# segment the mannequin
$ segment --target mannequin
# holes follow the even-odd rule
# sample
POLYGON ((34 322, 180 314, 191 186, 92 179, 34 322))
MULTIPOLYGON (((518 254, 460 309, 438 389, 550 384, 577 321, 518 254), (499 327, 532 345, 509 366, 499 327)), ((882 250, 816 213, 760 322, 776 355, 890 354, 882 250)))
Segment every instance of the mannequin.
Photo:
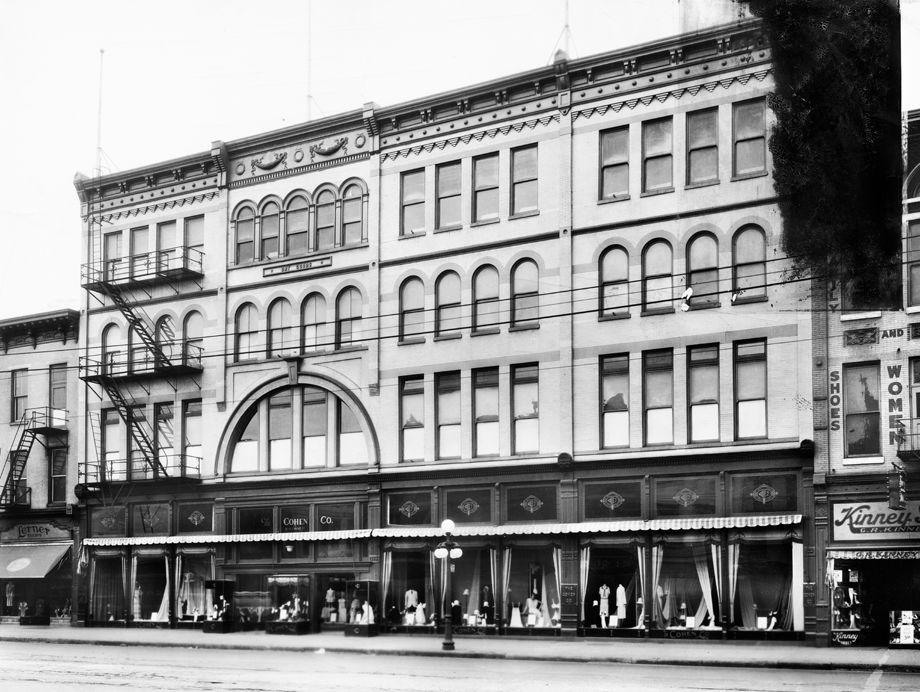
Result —
POLYGON ((346 601, 344 592, 339 592, 337 601, 338 607, 337 621, 342 623, 346 623, 346 601))
POLYGON ((423 625, 427 624, 426 619, 426 603, 421 603, 416 606, 414 621, 414 625, 423 625))
POLYGON ((618 620, 622 622, 626 619, 627 600, 625 587, 621 584, 618 584, 616 591, 616 600, 617 616, 618 620))
POLYGON ((512 602, 511 605, 510 627, 516 627, 520 628, 524 626, 522 621, 520 605, 521 604, 512 602))
POLYGON ((482 587, 480 595, 480 604, 479 611, 485 619, 487 624, 494 624, 494 613, 493 600, 490 587, 486 585, 482 587))
POLYGON ((349 618, 348 622, 353 623, 357 622, 359 610, 360 610, 360 603, 359 598, 355 597, 351 600, 349 614, 349 618))
POLYGON ((369 604, 368 601, 364 601, 363 606, 363 612, 361 617, 360 624, 374 624, 374 614, 372 608, 369 604))
POLYGON ((134 619, 141 619, 141 603, 143 595, 143 591, 141 586, 137 585, 134 592, 133 602, 132 613, 134 619))
POLYGON ((609 598, 611 591, 609 587, 604 583, 599 589, 599 598, 600 600, 599 611, 602 627, 607 627, 609 616, 609 598))
POLYGON ((418 605, 418 593, 415 589, 409 588, 405 593, 405 608, 418 605))
POLYGON ((451 611, 452 625, 457 626, 463 624, 463 609, 459 600, 454 600, 451 606, 451 611))
POLYGON ((535 590, 525 603, 525 609, 527 620, 527 627, 536 627, 541 604, 537 597, 537 593, 535 590))

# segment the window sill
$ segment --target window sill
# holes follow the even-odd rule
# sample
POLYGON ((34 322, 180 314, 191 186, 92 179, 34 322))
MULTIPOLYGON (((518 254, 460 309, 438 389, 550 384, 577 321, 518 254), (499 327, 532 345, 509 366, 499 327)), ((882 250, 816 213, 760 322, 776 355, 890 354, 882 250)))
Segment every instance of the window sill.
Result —
POLYGON ((457 340, 462 338, 462 334, 458 332, 453 333, 440 334, 433 337, 433 342, 444 341, 457 340))
POLYGON ((598 322, 613 321, 622 320, 631 318, 631 314, 627 312, 623 314, 613 313, 615 314, 603 314, 598 317, 598 322))
POLYGON ((453 225, 436 228, 433 231, 435 234, 461 230, 463 227, 461 223, 453 225))
POLYGON ((491 335, 499 334, 501 331, 501 329, 497 327, 493 328, 474 329, 470 333, 470 337, 475 337, 491 335))
POLYGON ((539 210, 534 210, 530 211, 521 212, 516 214, 509 215, 508 220, 514 220, 539 216, 540 213, 539 210))
POLYGON ((631 199, 631 197, 628 193, 624 195, 615 195, 610 197, 602 198, 598 199, 597 203, 600 205, 603 204, 611 204, 613 203, 627 201, 631 199))
POLYGON ((327 353, 335 354, 339 354, 362 351, 368 351, 368 345, 346 345, 335 348, 331 351, 327 351, 327 353))
POLYGON ((732 176, 730 180, 733 182, 763 177, 767 175, 767 170, 758 172, 732 176))
POLYGON ((426 341, 425 337, 412 337, 408 338, 404 338, 397 341, 397 346, 404 346, 422 344, 426 341))
POLYGON ((740 296, 733 301, 732 302, 733 305, 739 305, 764 302, 767 302, 768 300, 767 296, 750 296, 746 297, 740 296))
POLYGON ((470 224, 471 228, 473 228, 495 224, 500 222, 500 218, 496 217, 496 218, 489 219, 477 221, 475 221, 470 224))
POLYGON ((693 183, 687 183, 684 188, 686 190, 695 189, 713 186, 721 184, 719 178, 711 180, 693 183))
POLYGON ((673 314, 675 311, 674 307, 668 307, 664 308, 643 309, 639 315, 644 317, 649 316, 669 314, 673 314))
POLYGON ((861 320, 881 318, 881 311, 867 311, 863 312, 842 313, 840 318, 841 322, 857 321, 861 320))
POLYGON ((509 327, 508 332, 514 332, 536 330, 540 328, 540 324, 536 323, 526 324, 513 325, 509 327))
MULTIPOLYGON (((695 304, 692 302, 689 303, 689 311, 705 310, 710 309, 720 308, 722 304, 718 301, 701 304, 695 304)), ((691 301, 693 300, 691 296, 691 301)))
POLYGON ((905 313, 908 314, 915 314, 920 313, 920 305, 915 305, 911 306, 907 306, 905 309, 905 313))
POLYGON ((673 186, 671 187, 654 190, 644 191, 640 194, 640 197, 647 197, 665 194, 671 193, 675 192, 673 186))
POLYGON ((406 240, 414 238, 422 237, 426 235, 425 230, 420 232, 408 233, 402 233, 398 236, 398 240, 406 240))
POLYGON ((868 456, 866 457, 852 457, 843 459, 843 466, 877 465, 886 463, 883 456, 868 456))
POLYGON ((766 436, 751 437, 745 438, 737 437, 733 438, 735 443, 744 444, 748 444, 755 443, 753 444, 768 442, 770 437, 766 436))

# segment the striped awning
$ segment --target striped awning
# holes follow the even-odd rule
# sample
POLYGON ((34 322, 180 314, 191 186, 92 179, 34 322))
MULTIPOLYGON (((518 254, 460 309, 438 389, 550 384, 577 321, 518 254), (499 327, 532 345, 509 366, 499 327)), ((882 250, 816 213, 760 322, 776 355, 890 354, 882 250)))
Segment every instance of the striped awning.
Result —
POLYGON ((231 535, 223 534, 208 534, 165 536, 105 537, 86 538, 82 545, 91 547, 122 546, 172 545, 267 542, 328 541, 368 538, 372 535, 370 529, 353 530, 240 534, 231 535))

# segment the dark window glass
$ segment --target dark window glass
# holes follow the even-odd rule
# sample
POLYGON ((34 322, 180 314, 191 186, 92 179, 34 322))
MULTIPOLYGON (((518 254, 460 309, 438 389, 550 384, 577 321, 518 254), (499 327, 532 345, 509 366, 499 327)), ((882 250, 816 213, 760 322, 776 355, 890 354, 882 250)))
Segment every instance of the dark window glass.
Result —
POLYGON ((411 492, 409 493, 395 493, 387 496, 389 524, 394 525, 426 525, 432 523, 431 506, 431 492, 411 492))
POLYGON ((492 519, 492 490, 488 488, 478 488, 474 489, 450 489, 445 494, 445 504, 442 514, 444 518, 449 518, 458 523, 490 523, 492 519))
POLYGON ((875 363, 844 366, 844 406, 846 453, 847 457, 870 455, 877 455, 881 453, 880 440, 880 403, 879 364, 875 363))
POLYGON ((733 513, 772 512, 791 512, 797 510, 797 477, 793 474, 774 475, 733 476, 731 480, 732 496, 732 509, 733 513))
POLYGON ((509 521, 544 521, 557 520, 557 485, 536 485, 534 486, 516 486, 507 488, 507 517, 509 521))
POLYGON ((637 518, 641 517, 641 503, 642 483, 638 481, 622 482, 586 483, 584 487, 584 516, 586 520, 609 520, 614 519, 637 518))
POLYGON ((708 515, 716 514, 716 480, 707 478, 690 478, 674 480, 659 480, 655 482, 656 514, 660 516, 708 515))

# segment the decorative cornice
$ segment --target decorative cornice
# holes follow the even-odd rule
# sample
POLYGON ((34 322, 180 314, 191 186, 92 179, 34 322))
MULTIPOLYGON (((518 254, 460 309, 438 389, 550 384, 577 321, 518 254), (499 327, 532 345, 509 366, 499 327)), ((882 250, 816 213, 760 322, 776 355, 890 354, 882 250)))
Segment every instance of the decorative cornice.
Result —
MULTIPOLYGON (((99 214, 97 218, 100 222, 114 223, 124 219, 163 211, 192 204, 209 201, 220 195, 217 190, 190 196, 177 199, 172 199, 126 210, 115 212, 99 214)), ((84 215, 83 219, 86 220, 88 215, 84 215)))
POLYGON ((526 128, 533 129, 539 125, 546 126, 553 122, 559 123, 560 115, 554 114, 510 124, 460 136, 445 139, 421 145, 383 152, 379 157, 382 164, 391 159, 395 160, 401 157, 407 157, 411 154, 417 155, 423 152, 429 153, 436 149, 441 150, 449 146, 454 147, 460 144, 468 144, 472 141, 482 141, 485 137, 493 138, 500 134, 505 136, 511 132, 521 132, 526 128))
POLYGON ((581 117, 588 119, 595 115, 605 115, 609 110, 618 113, 625 107, 631 110, 639 105, 648 106, 654 101, 662 103, 671 98, 678 100, 688 94, 694 96, 702 90, 711 92, 720 86, 725 89, 736 83, 746 85, 752 77, 758 81, 763 81, 773 70, 769 68, 756 72, 747 74, 737 75, 699 84, 628 99, 616 102, 573 111, 572 116, 574 121, 581 117))
POLYGON ((229 188, 233 189, 262 183, 267 181, 300 174, 329 167, 370 159, 370 152, 362 152, 331 159, 292 168, 284 168, 260 175, 230 181, 229 188))

